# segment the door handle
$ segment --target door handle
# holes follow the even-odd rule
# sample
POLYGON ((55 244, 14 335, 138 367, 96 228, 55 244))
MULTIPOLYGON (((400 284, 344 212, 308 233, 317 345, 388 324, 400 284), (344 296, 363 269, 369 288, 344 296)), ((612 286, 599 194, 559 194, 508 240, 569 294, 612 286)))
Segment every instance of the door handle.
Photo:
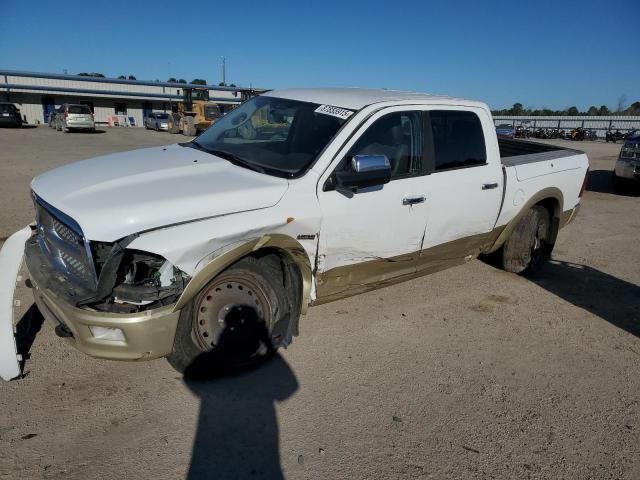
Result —
POLYGON ((402 200, 403 205, 412 205, 416 204, 423 203, 425 202, 426 198, 425 196, 416 196, 412 197, 407 197, 402 200))
POLYGON ((485 190, 494 189, 498 187, 498 183, 496 182, 492 182, 490 183, 484 183, 482 186, 482 190, 485 190))

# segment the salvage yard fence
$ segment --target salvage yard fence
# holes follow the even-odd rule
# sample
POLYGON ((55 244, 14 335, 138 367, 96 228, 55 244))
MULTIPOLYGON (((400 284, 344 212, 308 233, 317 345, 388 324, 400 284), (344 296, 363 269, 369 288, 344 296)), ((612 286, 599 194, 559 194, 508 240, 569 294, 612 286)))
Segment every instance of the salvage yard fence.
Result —
POLYGON ((640 130, 640 116, 611 116, 502 116, 493 116, 495 125, 504 124, 509 124, 516 127, 521 125, 526 128, 530 128, 534 130, 541 128, 561 129, 568 131, 580 127, 595 131, 598 137, 604 138, 607 130, 619 130, 624 133, 635 129, 640 130))

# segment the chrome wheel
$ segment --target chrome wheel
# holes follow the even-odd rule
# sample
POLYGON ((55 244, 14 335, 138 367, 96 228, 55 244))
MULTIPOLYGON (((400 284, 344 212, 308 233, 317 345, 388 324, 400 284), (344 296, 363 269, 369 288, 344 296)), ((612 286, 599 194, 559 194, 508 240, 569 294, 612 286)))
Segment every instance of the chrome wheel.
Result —
POLYGON ((194 339, 201 350, 206 351, 211 350, 217 345, 221 335, 226 329, 233 331, 238 328, 242 328, 243 319, 237 325, 228 325, 226 320, 227 316, 233 307, 246 308, 252 308, 268 329, 272 323, 272 309, 266 293, 256 281, 248 275, 243 275, 238 272, 230 272, 220 276, 217 280, 207 286, 198 296, 194 305, 193 324, 193 333, 194 339))

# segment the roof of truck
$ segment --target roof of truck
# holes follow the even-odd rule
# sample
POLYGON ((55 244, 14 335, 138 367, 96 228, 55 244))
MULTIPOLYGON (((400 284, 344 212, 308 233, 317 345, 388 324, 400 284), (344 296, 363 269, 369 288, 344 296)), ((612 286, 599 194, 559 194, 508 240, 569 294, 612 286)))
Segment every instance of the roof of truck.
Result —
POLYGON ((413 102, 421 104, 441 104, 475 106, 486 108, 485 104, 481 102, 446 96, 434 95, 418 92, 411 92, 381 89, 349 88, 302 88, 296 89, 271 90, 263 95, 341 107, 353 110, 359 110, 369 105, 384 102, 413 102))

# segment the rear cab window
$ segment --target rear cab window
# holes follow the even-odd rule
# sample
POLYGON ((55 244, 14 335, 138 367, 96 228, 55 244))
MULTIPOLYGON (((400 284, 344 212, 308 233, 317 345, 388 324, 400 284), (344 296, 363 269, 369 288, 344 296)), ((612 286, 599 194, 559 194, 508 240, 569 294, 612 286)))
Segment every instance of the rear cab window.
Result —
POLYGON ((428 159, 431 164, 431 170, 435 172, 453 169, 483 165, 487 164, 487 155, 483 129, 480 119, 477 114, 469 111, 439 110, 432 110, 427 112, 428 120, 427 134, 430 138, 428 159))

